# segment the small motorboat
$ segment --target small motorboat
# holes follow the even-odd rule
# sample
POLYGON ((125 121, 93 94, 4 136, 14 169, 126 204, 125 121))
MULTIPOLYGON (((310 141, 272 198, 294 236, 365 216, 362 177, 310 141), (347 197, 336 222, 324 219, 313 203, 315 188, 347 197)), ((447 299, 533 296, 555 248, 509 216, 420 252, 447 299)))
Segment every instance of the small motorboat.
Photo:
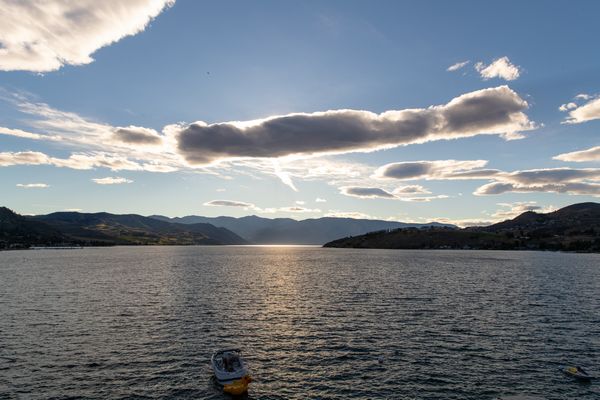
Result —
POLYGON ((573 377, 579 380, 586 381, 590 381, 595 378, 593 377, 586 372, 583 368, 576 366, 561 366, 559 369, 565 374, 569 376, 573 377))
POLYGON ((211 358, 211 363, 216 380, 223 388, 224 392, 236 395, 240 395, 248 391, 248 386, 252 380, 245 363, 241 355, 241 349, 225 349, 214 352, 211 358))

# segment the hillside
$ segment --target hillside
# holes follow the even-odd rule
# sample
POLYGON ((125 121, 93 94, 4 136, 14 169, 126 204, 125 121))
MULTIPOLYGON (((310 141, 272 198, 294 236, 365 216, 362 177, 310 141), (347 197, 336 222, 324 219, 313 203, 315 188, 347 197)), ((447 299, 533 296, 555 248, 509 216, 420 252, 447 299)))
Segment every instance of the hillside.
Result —
POLYGON ((118 215, 107 213, 96 213, 58 212, 52 214, 30 217, 30 221, 37 221, 46 223, 76 241, 85 243, 106 244, 136 244, 183 245, 202 244, 206 245, 215 244, 245 244, 246 241, 231 231, 208 224, 200 223, 187 225, 162 221, 134 214, 118 215))
POLYGON ((322 244, 340 237, 358 235, 377 230, 411 227, 436 226, 445 226, 441 224, 411 224, 390 221, 328 217, 298 221, 290 218, 278 218, 272 219, 255 216, 250 216, 238 218, 230 217, 215 217, 189 216, 178 218, 171 218, 155 215, 150 218, 186 224, 203 222, 228 229, 254 244, 322 244))
POLYGON ((325 247, 381 248, 408 249, 438 249, 442 248, 463 249, 516 249, 600 252, 600 203, 581 203, 565 207, 559 210, 545 214, 526 212, 513 219, 488 226, 452 230, 442 228, 420 229, 402 229, 373 232, 363 235, 343 238, 327 243, 325 247))
POLYGON ((15 213, 11 210, 5 207, 0 207, 0 249, 13 248, 26 248, 37 245, 58 245, 69 241, 69 239, 56 229, 42 222, 28 220, 27 218, 15 213))

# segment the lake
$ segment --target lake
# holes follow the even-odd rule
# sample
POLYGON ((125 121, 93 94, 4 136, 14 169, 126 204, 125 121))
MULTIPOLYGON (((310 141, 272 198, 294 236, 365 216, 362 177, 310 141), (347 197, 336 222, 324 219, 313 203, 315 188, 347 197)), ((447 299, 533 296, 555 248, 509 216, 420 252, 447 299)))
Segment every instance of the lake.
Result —
POLYGON ((227 399, 212 381, 209 359, 213 350, 234 345, 243 348, 254 379, 248 398, 264 399, 492 399, 500 395, 527 394, 552 399, 600 399, 599 383, 583 384, 561 374, 556 368, 563 363, 578 364, 600 373, 600 255, 531 252, 324 249, 316 247, 124 247, 0 252, 0 399, 91 398, 141 398, 227 399))

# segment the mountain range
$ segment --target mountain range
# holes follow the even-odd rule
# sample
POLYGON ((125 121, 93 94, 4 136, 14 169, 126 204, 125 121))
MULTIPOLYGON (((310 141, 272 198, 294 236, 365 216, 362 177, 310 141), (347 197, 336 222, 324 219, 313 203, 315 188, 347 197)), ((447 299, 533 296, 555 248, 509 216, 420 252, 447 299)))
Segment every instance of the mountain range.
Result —
POLYGON ((255 216, 249 216, 238 218, 222 216, 217 217, 188 216, 177 218, 170 218, 158 215, 153 215, 150 217, 163 221, 187 224, 207 223, 230 230, 254 244, 290 244, 321 245, 332 240, 345 236, 358 235, 377 230, 405 228, 409 227, 420 228, 433 226, 442 227, 455 227, 451 225, 437 223, 417 224, 378 220, 327 217, 314 219, 296 220, 288 218, 276 218, 272 219, 255 216))
POLYGON ((203 223, 187 224, 172 223, 134 214, 119 215, 102 212, 96 213, 58 212, 46 215, 30 216, 21 216, 4 207, 0 207, 0 248, 18 248, 34 246, 77 245, 95 246, 108 245, 196 245, 247 244, 246 240, 226 229, 203 223))
POLYGON ((321 244, 342 236, 355 235, 382 229, 394 229, 411 226, 419 227, 428 225, 405 224, 400 222, 352 219, 348 218, 322 218, 299 221, 285 218, 270 219, 253 216, 239 218, 190 216, 179 218, 170 218, 156 215, 149 217, 133 214, 120 215, 103 212, 97 213, 57 212, 45 215, 21 216, 4 207, 0 207, 0 248, 26 248, 32 246, 93 246, 116 245, 228 245, 251 244, 321 244))
POLYGON ((435 228, 418 230, 414 229, 401 229, 372 232, 364 235, 352 236, 326 243, 325 247, 381 248, 408 249, 516 249, 600 252, 600 203, 587 202, 571 205, 550 213, 526 212, 512 219, 484 227, 475 227, 460 229, 435 228))

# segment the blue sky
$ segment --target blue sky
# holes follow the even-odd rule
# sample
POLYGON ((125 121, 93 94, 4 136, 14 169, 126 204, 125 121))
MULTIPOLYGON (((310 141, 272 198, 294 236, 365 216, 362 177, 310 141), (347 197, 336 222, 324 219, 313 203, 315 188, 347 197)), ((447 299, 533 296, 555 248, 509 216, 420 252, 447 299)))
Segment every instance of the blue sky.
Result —
POLYGON ((37 1, 0 2, 0 182, 3 204, 21 213, 37 214, 70 209, 179 216, 188 214, 309 218, 334 214, 411 221, 445 220, 465 225, 506 219, 526 210, 546 211, 572 203, 597 200, 600 193, 600 142, 600 53, 596 52, 600 4, 587 1, 559 2, 535 1, 495 4, 479 2, 395 1, 223 2, 135 0, 126 3, 81 1, 76 10, 61 0, 40 8, 37 1))

